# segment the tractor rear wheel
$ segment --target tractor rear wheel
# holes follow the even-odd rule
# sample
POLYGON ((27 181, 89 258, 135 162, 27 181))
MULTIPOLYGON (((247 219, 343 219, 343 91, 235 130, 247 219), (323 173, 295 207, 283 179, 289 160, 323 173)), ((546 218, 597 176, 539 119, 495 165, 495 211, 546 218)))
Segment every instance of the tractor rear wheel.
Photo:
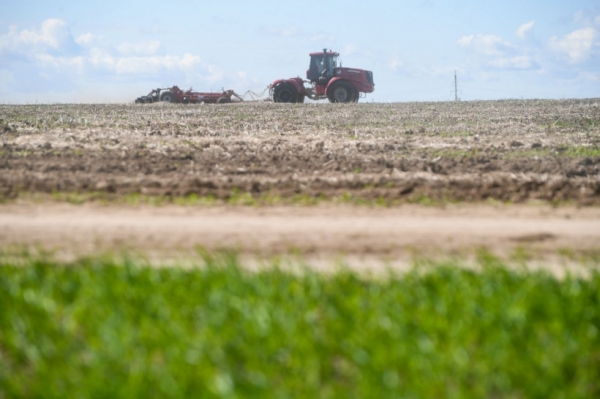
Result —
POLYGON ((217 103, 220 104, 230 103, 232 101, 229 98, 225 97, 220 97, 219 99, 218 97, 217 103))
POLYGON ((344 82, 335 82, 327 91, 327 97, 331 103, 346 103, 353 102, 356 94, 354 87, 348 83, 344 82))
POLYGON ((279 103, 296 103, 298 99, 298 92, 292 84, 288 83, 280 83, 275 87, 273 97, 274 102, 279 103))
POLYGON ((161 101, 170 103, 174 101, 174 96, 172 92, 165 92, 161 94, 160 99, 161 101))

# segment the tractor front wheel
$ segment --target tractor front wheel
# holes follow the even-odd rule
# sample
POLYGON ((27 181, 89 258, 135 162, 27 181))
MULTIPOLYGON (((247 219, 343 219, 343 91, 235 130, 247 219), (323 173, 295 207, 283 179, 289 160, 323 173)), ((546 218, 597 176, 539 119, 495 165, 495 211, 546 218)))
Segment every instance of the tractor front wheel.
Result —
POLYGON ((164 102, 168 102, 170 103, 174 101, 174 96, 172 92, 165 92, 160 96, 160 100, 164 102))
POLYGON ((348 83, 344 82, 335 82, 327 91, 327 97, 331 103, 347 103, 355 101, 356 92, 353 86, 348 83))
POLYGON ((298 99, 298 92, 292 84, 288 83, 279 83, 275 88, 273 94, 273 98, 274 102, 279 103, 296 103, 298 99))

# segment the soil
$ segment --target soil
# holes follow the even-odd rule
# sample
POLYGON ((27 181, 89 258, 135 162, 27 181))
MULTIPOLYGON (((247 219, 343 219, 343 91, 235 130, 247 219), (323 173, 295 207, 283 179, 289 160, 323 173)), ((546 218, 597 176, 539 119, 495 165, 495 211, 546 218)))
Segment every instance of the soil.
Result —
POLYGON ((396 203, 431 201, 478 201, 491 199, 506 202, 545 201, 555 203, 567 202, 581 205, 600 204, 600 99, 551 101, 504 101, 453 103, 363 104, 304 104, 300 105, 257 103, 214 105, 84 105, 0 106, 0 198, 13 199, 28 193, 103 193, 107 195, 141 194, 174 197, 192 194, 226 199, 237 193, 247 193, 255 197, 347 197, 396 203))

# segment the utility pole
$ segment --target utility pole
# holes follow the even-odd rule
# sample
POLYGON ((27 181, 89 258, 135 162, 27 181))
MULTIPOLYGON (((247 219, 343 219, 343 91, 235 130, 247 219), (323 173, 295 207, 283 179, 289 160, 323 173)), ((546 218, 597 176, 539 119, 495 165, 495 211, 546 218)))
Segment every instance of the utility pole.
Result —
POLYGON ((455 70, 454 78, 455 94, 455 101, 458 101, 458 97, 457 92, 458 94, 457 85, 457 71, 455 70))

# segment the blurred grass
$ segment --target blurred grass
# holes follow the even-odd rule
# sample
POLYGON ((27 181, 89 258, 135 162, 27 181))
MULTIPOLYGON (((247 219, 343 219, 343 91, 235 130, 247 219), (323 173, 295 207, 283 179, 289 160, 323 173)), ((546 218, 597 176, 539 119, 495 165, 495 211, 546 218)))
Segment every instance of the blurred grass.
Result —
MULTIPOLYGON (((23 192, 14 198, 9 199, 0 195, 0 203, 10 203, 18 200, 35 203, 43 203, 52 202, 79 205, 90 203, 105 205, 152 206, 158 207, 171 205, 184 206, 220 206, 224 205, 253 207, 270 206, 316 206, 322 204, 344 204, 374 207, 387 207, 396 206, 407 203, 413 203, 442 206, 457 201, 431 199, 423 195, 419 195, 414 198, 402 199, 378 197, 374 198, 365 198, 359 195, 354 195, 347 191, 339 195, 329 196, 322 195, 296 194, 288 196, 267 192, 260 194, 255 194, 235 189, 226 197, 219 198, 213 194, 203 195, 192 193, 185 195, 155 195, 135 193, 125 194, 118 194, 95 191, 89 192, 55 192, 50 195, 42 193, 23 192)), ((393 186, 388 184, 388 188, 393 186)))
POLYGON ((483 251, 478 258, 482 270, 472 271, 451 263, 418 266, 407 274, 368 279, 344 270, 328 275, 307 271, 289 273, 275 266, 258 272, 246 271, 233 254, 205 255, 205 266, 197 268, 154 268, 137 259, 93 257, 62 264, 45 256, 25 257, 18 261, 0 257, 0 398, 192 397, 213 398, 587 398, 600 396, 600 273, 594 269, 585 277, 568 276, 560 281, 546 273, 508 270, 495 256, 483 251))

